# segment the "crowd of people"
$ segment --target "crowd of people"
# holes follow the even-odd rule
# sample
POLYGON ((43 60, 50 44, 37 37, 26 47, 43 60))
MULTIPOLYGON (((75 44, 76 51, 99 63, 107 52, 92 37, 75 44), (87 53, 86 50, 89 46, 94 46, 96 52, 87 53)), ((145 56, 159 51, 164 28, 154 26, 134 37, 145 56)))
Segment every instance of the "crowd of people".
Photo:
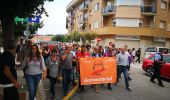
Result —
MULTIPOLYGON (((24 77, 26 81, 28 88, 29 94, 29 98, 30 100, 34 100, 36 96, 38 85, 41 79, 49 79, 50 81, 50 92, 53 99, 55 98, 55 85, 57 82, 60 72, 62 77, 63 94, 66 96, 69 92, 72 87, 70 86, 76 86, 74 85, 79 84, 79 92, 84 91, 84 86, 80 84, 80 80, 78 84, 75 81, 78 77, 79 81, 81 77, 75 74, 80 74, 80 72, 79 59, 83 57, 115 57, 117 61, 117 83, 113 85, 118 84, 119 80, 120 77, 121 79, 121 73, 123 73, 125 82, 126 88, 128 91, 132 91, 129 85, 129 81, 132 80, 128 71, 130 71, 130 65, 131 63, 135 63, 135 57, 137 57, 136 63, 137 61, 140 63, 140 61, 141 49, 139 48, 136 52, 134 47, 132 50, 130 48, 129 50, 127 44, 120 48, 115 48, 115 45, 111 42, 105 47, 96 45, 98 46, 91 47, 90 45, 68 44, 65 43, 37 44, 31 42, 33 41, 29 40, 25 40, 25 43, 20 42, 17 46, 14 41, 13 43, 10 40, 9 44, 5 50, 5 51, 1 56, 1 62, 4 67, 5 72, 7 73, 3 74, 3 75, 5 82, 5 84, 9 84, 13 83, 14 85, 12 88, 7 86, 7 88, 5 88, 4 95, 5 100, 11 100, 10 98, 12 97, 12 100, 19 100, 18 98, 18 94, 17 89, 20 85, 20 84, 21 83, 17 82, 17 77, 15 67, 15 59, 13 55, 16 49, 16 55, 17 61, 20 61, 22 68, 23 66, 24 77)), ((99 85, 93 85, 94 88, 95 86, 95 90, 98 94, 99 90, 99 85)), ((112 83, 108 83, 108 89, 112 91, 112 83)))

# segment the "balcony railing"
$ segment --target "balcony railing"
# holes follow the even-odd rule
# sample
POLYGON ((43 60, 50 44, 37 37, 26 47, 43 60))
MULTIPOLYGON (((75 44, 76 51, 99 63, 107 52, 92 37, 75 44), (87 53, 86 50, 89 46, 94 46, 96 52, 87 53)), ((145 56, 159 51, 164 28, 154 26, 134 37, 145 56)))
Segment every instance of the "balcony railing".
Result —
POLYGON ((156 7, 151 5, 147 6, 141 6, 141 13, 144 14, 150 14, 154 15, 156 12, 156 7))
POLYGON ((108 6, 102 9, 102 14, 108 16, 106 15, 111 15, 115 14, 116 10, 116 6, 110 5, 112 6, 108 6))
POLYGON ((80 7, 80 9, 79 7, 80 11, 84 11, 88 10, 88 4, 83 3, 80 7))

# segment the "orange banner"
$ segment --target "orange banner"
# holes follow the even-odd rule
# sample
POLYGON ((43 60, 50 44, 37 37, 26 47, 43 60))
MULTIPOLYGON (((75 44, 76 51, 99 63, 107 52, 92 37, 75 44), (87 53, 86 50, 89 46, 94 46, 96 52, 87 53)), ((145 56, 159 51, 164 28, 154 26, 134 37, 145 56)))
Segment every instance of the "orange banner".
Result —
POLYGON ((115 83, 117 80, 117 74, 116 59, 112 57, 103 57, 101 58, 82 58, 79 60, 80 64, 80 73, 81 85, 100 84, 105 83, 115 83))

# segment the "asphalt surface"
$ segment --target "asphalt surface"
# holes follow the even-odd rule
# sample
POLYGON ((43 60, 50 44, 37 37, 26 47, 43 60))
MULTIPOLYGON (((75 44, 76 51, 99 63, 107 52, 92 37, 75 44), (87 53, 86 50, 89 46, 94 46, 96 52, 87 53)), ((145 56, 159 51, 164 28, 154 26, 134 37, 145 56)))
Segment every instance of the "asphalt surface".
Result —
MULTIPOLYGON (((80 93, 79 92, 75 92, 71 99, 72 100, 170 100, 170 94, 169 96, 170 88, 170 82, 167 80, 163 80, 165 87, 162 87, 158 86, 157 81, 158 80, 154 80, 157 82, 155 83, 150 82, 150 77, 146 76, 145 72, 142 70, 141 65, 142 64, 132 64, 131 70, 130 72, 130 76, 132 79, 133 80, 129 82, 132 91, 130 92, 125 89, 124 77, 122 74, 122 77, 119 82, 117 86, 112 85, 113 89, 112 91, 111 91, 107 89, 107 85, 101 86, 101 85, 99 86, 100 90, 100 92, 98 93, 96 93, 94 88, 91 86, 85 86, 85 91, 80 93)), ((62 100, 63 96, 63 92, 62 85, 61 83, 57 83, 56 86, 56 100, 62 100)), ((46 100, 51 100, 51 96, 49 90, 49 80, 44 80, 46 81, 43 81, 44 90, 46 95, 46 100)))

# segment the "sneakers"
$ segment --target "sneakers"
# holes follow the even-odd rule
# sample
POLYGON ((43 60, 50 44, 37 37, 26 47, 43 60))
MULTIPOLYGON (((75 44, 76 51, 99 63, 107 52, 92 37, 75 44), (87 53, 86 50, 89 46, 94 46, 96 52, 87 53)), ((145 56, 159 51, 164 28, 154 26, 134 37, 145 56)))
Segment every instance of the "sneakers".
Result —
POLYGON ((133 79, 129 77, 128 76, 128 80, 131 81, 133 79))
POLYGON ((127 89, 128 91, 132 91, 129 86, 127 89))
POLYGON ((109 91, 110 90, 113 90, 111 86, 108 86, 109 91))
POLYGON ((152 83, 156 83, 154 80, 150 79, 150 80, 152 83))
POLYGON ((159 84, 159 86, 164 87, 164 85, 163 84, 159 84))

